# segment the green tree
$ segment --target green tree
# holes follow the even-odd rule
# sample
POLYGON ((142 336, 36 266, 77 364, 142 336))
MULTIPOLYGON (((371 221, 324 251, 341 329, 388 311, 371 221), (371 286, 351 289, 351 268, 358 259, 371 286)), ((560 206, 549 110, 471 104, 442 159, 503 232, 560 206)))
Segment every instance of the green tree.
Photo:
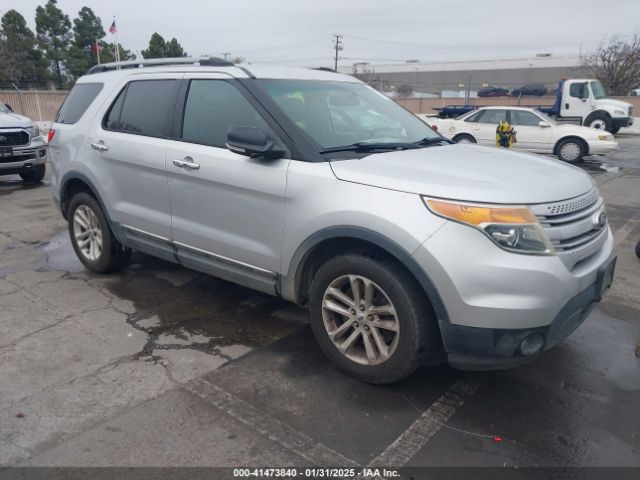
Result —
POLYGON ((35 16, 37 37, 39 42, 51 64, 59 87, 64 84, 65 76, 65 62, 71 40, 71 23, 68 16, 63 13, 57 6, 57 0, 48 0, 45 6, 38 6, 36 10, 36 18, 35 16))
POLYGON ((166 58, 166 43, 163 37, 156 32, 150 37, 149 47, 141 52, 142 57, 146 59, 161 58, 166 58))
POLYGON ((37 42, 34 33, 29 29, 23 16, 15 10, 8 10, 0 21, 0 80, 14 83, 18 85, 28 86, 33 83, 43 83, 48 81, 49 74, 48 69, 48 62, 37 48, 37 42))
POLYGON ((176 38, 172 38, 167 43, 161 35, 156 32, 151 36, 148 48, 140 53, 144 59, 162 58, 185 57, 188 55, 187 54, 179 43, 176 38))
POLYGON ((166 43, 166 51, 165 57, 169 58, 182 57, 187 57, 187 54, 179 43, 176 38, 172 38, 169 42, 166 43))
POLYGON ((67 56, 67 63, 71 74, 76 78, 85 74, 89 68, 97 63, 97 56, 95 50, 95 46, 96 42, 104 38, 105 34, 101 21, 89 7, 83 7, 78 13, 78 17, 73 20, 73 41, 67 56))
MULTIPOLYGON (((115 62, 115 43, 110 43, 103 41, 99 41, 100 49, 100 55, 101 63, 106 63, 115 62)), ((131 51, 123 48, 121 44, 119 44, 120 61, 132 60, 136 59, 136 55, 131 51)))

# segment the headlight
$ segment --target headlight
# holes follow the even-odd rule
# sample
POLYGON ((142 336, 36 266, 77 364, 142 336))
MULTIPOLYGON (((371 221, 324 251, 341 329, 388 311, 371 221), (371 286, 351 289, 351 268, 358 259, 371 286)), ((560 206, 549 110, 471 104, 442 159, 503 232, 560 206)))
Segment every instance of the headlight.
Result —
POLYGON ((613 135, 598 135, 598 140, 607 141, 611 141, 614 139, 613 135))
POLYGON ((38 127, 37 126, 34 126, 26 128, 27 131, 33 139, 34 138, 40 136, 40 131, 38 127))
POLYGON ((622 110, 614 110, 614 114, 618 116, 625 116, 626 114, 626 112, 622 110))
POLYGON ((533 213, 525 206, 493 206, 454 202, 424 198, 425 203, 431 212, 442 217, 470 226, 479 230, 494 242, 499 247, 515 253, 545 255, 553 255, 555 252, 546 234, 533 213))

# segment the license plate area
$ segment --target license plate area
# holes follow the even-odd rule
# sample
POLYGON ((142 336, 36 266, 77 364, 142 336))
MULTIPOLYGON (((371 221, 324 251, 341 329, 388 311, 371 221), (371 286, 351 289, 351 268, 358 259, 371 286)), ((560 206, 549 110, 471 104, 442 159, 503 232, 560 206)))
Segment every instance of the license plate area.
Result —
POLYGON ((13 148, 9 147, 0 147, 0 156, 2 157, 9 156, 13 156, 13 148))
POLYGON ((596 285, 596 301, 600 301, 603 295, 606 291, 611 285, 613 280, 617 258, 618 257, 614 257, 606 266, 601 267, 598 272, 597 276, 596 285))

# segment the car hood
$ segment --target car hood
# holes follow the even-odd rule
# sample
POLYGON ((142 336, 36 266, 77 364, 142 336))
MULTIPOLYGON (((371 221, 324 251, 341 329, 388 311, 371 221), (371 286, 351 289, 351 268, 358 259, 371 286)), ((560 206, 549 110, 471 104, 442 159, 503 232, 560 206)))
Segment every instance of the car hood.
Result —
POLYGON ((12 113, 0 113, 0 128, 24 128, 28 127, 33 126, 33 122, 27 117, 20 115, 12 113))
POLYGON ((331 166, 336 176, 340 180, 394 190, 444 198, 476 202, 515 204, 527 204, 551 202, 574 197, 585 193, 595 188, 591 177, 578 168, 552 158, 475 145, 459 144, 369 155, 360 159, 332 161, 331 166))

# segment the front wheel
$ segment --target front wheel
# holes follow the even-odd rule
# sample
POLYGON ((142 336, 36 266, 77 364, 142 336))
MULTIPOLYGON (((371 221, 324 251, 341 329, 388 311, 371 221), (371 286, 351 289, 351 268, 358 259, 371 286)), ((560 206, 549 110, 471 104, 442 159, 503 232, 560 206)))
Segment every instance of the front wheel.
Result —
POLYGON ((612 126, 612 121, 610 117, 603 113, 594 113, 588 121, 588 126, 592 128, 603 130, 611 132, 612 126))
POLYGON ((75 195, 70 202, 68 217, 68 226, 72 245, 78 257, 88 270, 98 273, 109 273, 119 270, 127 263, 132 251, 120 244, 113 234, 108 221, 100 205, 92 195, 83 192, 75 195))
POLYGON ((576 163, 582 161, 583 157, 586 153, 583 143, 576 139, 570 138, 561 141, 558 145, 556 149, 556 153, 559 159, 569 163, 576 163))
POLYGON ((35 167, 31 170, 27 172, 21 173, 20 176, 25 183, 36 183, 42 181, 45 175, 46 169, 45 164, 42 164, 35 167))
POLYGON ((476 139, 471 135, 469 134, 461 134, 454 136, 452 140, 456 143, 477 143, 476 139))
POLYGON ((434 348, 437 330, 434 318, 424 293, 413 278, 396 263, 389 260, 381 260, 358 254, 344 254, 330 260, 319 268, 311 286, 309 303, 312 329, 320 346, 329 359, 349 375, 369 383, 384 384, 396 382, 410 375, 428 358, 434 348))

